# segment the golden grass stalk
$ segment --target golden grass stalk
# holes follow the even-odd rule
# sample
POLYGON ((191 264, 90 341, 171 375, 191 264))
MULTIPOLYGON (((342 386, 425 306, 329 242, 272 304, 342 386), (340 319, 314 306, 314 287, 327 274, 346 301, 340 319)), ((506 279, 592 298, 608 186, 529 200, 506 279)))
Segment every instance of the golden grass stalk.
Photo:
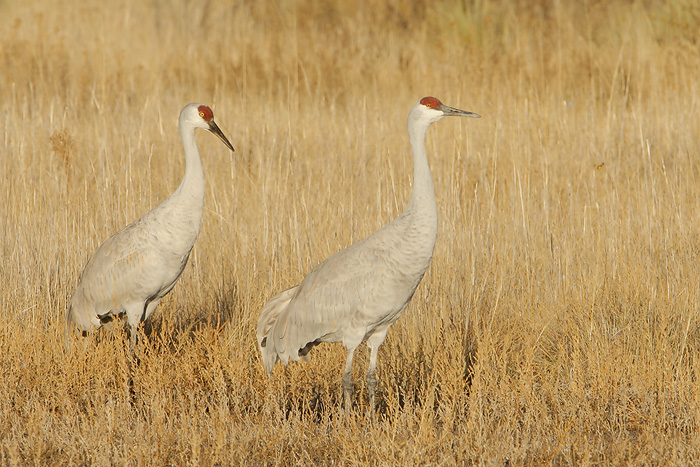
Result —
MULTIPOLYGON (((698 281, 698 139, 700 94, 699 11, 692 3, 447 1, 329 2, 79 2, 64 4, 38 1, 0 4, 0 368, 0 465, 14 465, 693 465, 700 456, 698 281), (268 380, 257 357, 254 330, 260 308, 270 296, 300 280, 315 263, 388 223, 408 201, 412 169, 404 119, 412 104, 425 94, 483 115, 479 121, 450 121, 429 130, 428 149, 440 210, 440 232, 433 262, 405 315, 392 328, 380 354, 379 419, 372 425, 363 416, 367 395, 361 382, 356 419, 341 419, 342 346, 319 346, 309 363, 277 368, 268 380), (133 368, 121 332, 108 333, 67 354, 61 344, 65 308, 88 257, 104 239, 163 200, 179 183, 185 165, 176 126, 179 109, 192 100, 209 103, 237 151, 232 157, 214 140, 198 137, 208 188, 202 231, 184 274, 148 324, 150 336, 133 368)), ((356 381, 364 371, 368 355, 359 354, 356 381)))

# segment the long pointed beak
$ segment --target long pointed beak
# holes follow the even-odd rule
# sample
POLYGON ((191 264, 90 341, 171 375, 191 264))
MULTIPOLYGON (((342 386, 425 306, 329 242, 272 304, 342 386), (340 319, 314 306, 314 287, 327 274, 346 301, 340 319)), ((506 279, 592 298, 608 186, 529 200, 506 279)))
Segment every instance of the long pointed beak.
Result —
POLYGON ((480 118, 480 115, 472 112, 465 111, 447 106, 442 104, 439 109, 443 112, 445 116, 458 116, 467 117, 480 118))
POLYGON ((209 131, 219 137, 222 141, 231 151, 235 152, 235 149, 220 129, 213 119, 209 121, 209 131))

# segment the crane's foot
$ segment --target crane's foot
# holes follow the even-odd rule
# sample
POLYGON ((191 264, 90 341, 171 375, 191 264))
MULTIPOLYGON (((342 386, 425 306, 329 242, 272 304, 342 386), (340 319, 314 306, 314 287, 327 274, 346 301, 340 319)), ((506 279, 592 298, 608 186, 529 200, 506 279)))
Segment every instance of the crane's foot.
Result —
POLYGON ((345 414, 349 417, 352 407, 352 399, 354 390, 354 386, 350 371, 343 374, 342 380, 345 410, 345 414))

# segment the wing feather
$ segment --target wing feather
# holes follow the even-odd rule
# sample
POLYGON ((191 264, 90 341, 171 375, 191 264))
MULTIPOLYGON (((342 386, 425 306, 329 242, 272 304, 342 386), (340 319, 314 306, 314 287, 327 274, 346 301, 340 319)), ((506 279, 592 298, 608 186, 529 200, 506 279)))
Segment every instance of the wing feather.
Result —
POLYGON ((69 304, 67 319, 83 329, 99 326, 99 317, 110 314, 118 314, 126 310, 125 304, 140 303, 161 298, 172 288, 187 263, 189 250, 183 255, 170 255, 167 248, 163 248, 163 243, 154 233, 154 229, 141 218, 109 238, 95 251, 82 272, 80 282, 69 304))
POLYGON ((290 359, 295 361, 308 357, 308 352, 320 342, 341 342, 348 348, 354 348, 375 331, 390 326, 403 312, 429 264, 436 238, 418 239, 420 233, 416 228, 417 219, 402 214, 393 222, 374 234, 333 255, 315 267, 298 285, 274 297, 263 309, 258 325, 258 341, 268 375, 278 360, 286 365, 290 359))
MULTIPOLYGON (((402 310, 410 297, 400 298, 395 293, 406 288, 393 286, 397 279, 403 276, 398 265, 392 265, 391 251, 368 242, 361 241, 333 255, 315 267, 302 281, 299 285, 276 296, 263 308, 258 326, 258 343, 265 341, 265 346, 260 347, 268 374, 279 359, 286 365, 290 359, 296 361, 305 356, 314 345, 321 342, 355 342, 356 346, 364 339, 368 331, 367 323, 377 323, 395 308, 402 310)), ((414 280, 416 286, 419 279, 414 280)))

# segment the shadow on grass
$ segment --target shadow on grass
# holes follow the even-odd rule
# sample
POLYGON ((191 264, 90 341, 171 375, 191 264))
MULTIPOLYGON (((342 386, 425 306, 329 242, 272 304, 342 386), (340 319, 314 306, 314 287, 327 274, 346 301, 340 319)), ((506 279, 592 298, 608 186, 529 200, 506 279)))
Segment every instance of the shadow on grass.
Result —
POLYGON ((197 333, 203 330, 210 329, 218 332, 222 331, 227 324, 244 318, 236 284, 232 283, 219 288, 211 300, 204 303, 195 303, 184 308, 155 313, 142 324, 141 328, 147 342, 157 348, 169 348, 173 350, 179 347, 183 343, 192 341, 197 333))
MULTIPOLYGON (((461 404, 465 404, 471 388, 473 369, 477 356, 477 339, 475 329, 471 326, 467 325, 461 339, 462 345, 463 370, 459 373, 451 376, 442 374, 439 369, 440 356, 434 355, 432 351, 421 338, 418 345, 399 349, 401 342, 394 341, 384 350, 396 358, 384 358, 376 396, 375 414, 377 421, 390 420, 397 411, 425 409, 427 404, 436 415, 444 404, 451 405, 457 401, 461 404), (462 396, 454 394, 455 389, 462 396)), ((285 379, 285 387, 284 412, 287 419, 301 415, 309 418, 317 424, 344 414, 344 404, 342 386, 340 379, 342 368, 337 368, 337 374, 325 379, 314 369, 304 372, 303 376, 292 376, 292 372, 277 377, 285 379)), ((369 408, 369 400, 365 379, 364 366, 361 371, 354 371, 355 392, 353 398, 353 416, 367 417, 369 408)))

